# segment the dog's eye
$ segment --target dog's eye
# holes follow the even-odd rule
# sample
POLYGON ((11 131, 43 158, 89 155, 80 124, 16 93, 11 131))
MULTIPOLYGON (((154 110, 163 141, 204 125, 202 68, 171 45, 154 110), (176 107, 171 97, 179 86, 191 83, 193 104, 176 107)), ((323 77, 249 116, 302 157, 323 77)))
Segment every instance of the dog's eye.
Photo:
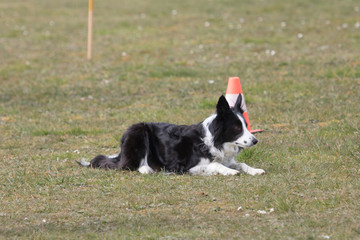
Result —
POLYGON ((234 128, 235 131, 241 131, 242 129, 242 125, 235 125, 234 128))

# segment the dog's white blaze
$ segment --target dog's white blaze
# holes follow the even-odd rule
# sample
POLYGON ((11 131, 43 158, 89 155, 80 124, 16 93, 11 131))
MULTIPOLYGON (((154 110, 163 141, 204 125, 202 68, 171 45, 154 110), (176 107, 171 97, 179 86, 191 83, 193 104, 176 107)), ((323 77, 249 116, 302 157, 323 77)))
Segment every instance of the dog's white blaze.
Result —
POLYGON ((244 131, 241 137, 236 140, 235 143, 236 144, 241 147, 244 148, 250 147, 254 145, 253 142, 254 139, 256 139, 254 135, 250 133, 246 126, 245 120, 240 116, 238 114, 238 117, 242 124, 243 130, 244 131))
POLYGON ((143 174, 149 174, 154 172, 152 168, 148 165, 147 156, 146 154, 145 158, 142 159, 139 166, 138 171, 143 174))

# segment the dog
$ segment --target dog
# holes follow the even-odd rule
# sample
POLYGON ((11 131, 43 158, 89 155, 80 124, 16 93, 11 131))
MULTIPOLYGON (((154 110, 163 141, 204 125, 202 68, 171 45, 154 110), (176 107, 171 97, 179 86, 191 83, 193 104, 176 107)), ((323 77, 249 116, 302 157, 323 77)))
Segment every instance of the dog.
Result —
POLYGON ((82 166, 96 168, 138 171, 143 174, 148 174, 161 171, 169 173, 197 175, 236 175, 243 172, 252 175, 260 175, 265 173, 265 170, 250 167, 244 163, 237 163, 234 158, 240 153, 242 149, 254 146, 258 141, 253 134, 248 131, 241 107, 242 98, 240 94, 234 106, 231 109, 226 99, 223 95, 219 98, 216 107, 216 113, 210 116, 200 123, 193 125, 178 125, 166 123, 138 123, 129 127, 121 138, 121 150, 119 154, 111 157, 102 155, 98 155, 89 162, 78 162, 82 166))

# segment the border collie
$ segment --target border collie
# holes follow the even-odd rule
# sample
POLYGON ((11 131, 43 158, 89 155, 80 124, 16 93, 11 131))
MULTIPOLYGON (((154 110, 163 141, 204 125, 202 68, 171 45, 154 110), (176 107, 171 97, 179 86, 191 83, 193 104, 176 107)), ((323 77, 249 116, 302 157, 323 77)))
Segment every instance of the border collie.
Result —
POLYGON ((121 151, 119 155, 111 157, 100 155, 91 160, 91 162, 79 162, 80 165, 95 168, 133 170, 137 170, 143 174, 147 174, 160 171, 179 174, 188 173, 192 175, 213 175, 217 174, 226 175, 235 175, 243 172, 252 175, 264 174, 265 170, 253 168, 243 163, 237 163, 234 158, 238 155, 243 148, 247 148, 255 145, 259 141, 247 129, 247 124, 242 114, 241 105, 242 98, 240 94, 234 107, 230 108, 228 103, 224 96, 220 97, 217 103, 216 110, 217 112, 198 124, 188 126, 184 125, 177 125, 166 123, 140 123, 132 125, 124 134, 121 140, 121 151))

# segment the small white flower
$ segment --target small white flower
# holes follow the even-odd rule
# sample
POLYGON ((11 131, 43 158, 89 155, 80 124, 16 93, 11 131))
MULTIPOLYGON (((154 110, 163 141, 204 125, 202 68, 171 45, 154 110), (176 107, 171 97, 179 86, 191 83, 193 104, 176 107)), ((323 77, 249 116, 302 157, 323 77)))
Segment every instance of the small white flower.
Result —
POLYGON ((28 218, 26 217, 23 219, 26 221, 28 221, 28 218))
POLYGON ((210 84, 212 84, 216 81, 212 80, 208 80, 209 85, 210 84))
POLYGON ((46 219, 43 219, 42 222, 45 223, 46 223, 46 219))
POLYGON ((102 83, 106 85, 110 83, 110 80, 104 79, 103 78, 102 83))
POLYGON ((171 14, 175 16, 175 14, 176 16, 178 12, 177 11, 177 10, 173 10, 172 9, 171 14))
POLYGON ((270 210, 268 212, 264 210, 258 210, 257 213, 260 214, 269 214, 273 212, 274 212, 274 208, 270 208, 270 210))
POLYGON ((284 27, 282 28, 286 27, 287 23, 286 25, 286 22, 282 21, 284 22, 281 22, 281 27, 284 27))
POLYGON ((298 33, 297 36, 298 39, 302 39, 303 38, 303 34, 302 33, 298 33))
POLYGON ((265 52, 267 55, 273 56, 277 53, 276 52, 275 50, 271 50, 267 49, 265 52))
POLYGON ((257 213, 260 214, 265 214, 268 213, 264 210, 258 210, 257 213))
POLYGON ((80 152, 79 150, 74 150, 73 152, 77 154, 81 153, 80 152))
POLYGON ((356 28, 360 28, 360 22, 356 22, 354 26, 356 28))
POLYGON ((121 54, 123 57, 127 56, 127 54, 124 50, 121 54))
POLYGON ((244 215, 247 217, 251 216, 247 213, 247 214, 244 215))
POLYGON ((204 24, 205 27, 209 27, 210 26, 210 22, 206 21, 204 24))
POLYGON ((237 211, 241 211, 242 209, 241 205, 240 207, 237 208, 237 211))
POLYGON ((322 235, 321 238, 326 239, 330 239, 330 236, 326 235, 322 235))
POLYGON ((329 47, 328 45, 324 45, 322 46, 321 46, 317 49, 320 51, 324 51, 330 48, 329 47))

